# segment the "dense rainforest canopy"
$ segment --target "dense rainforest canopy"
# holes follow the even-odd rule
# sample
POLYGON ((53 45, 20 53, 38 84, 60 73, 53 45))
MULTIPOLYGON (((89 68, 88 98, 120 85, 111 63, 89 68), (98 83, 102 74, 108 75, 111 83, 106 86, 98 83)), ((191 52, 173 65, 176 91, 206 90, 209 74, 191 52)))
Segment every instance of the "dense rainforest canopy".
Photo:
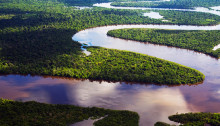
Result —
POLYGON ((213 49, 216 45, 220 44, 220 32, 219 30, 207 31, 193 31, 175 30, 171 30, 151 29, 140 29, 134 28, 136 29, 121 29, 110 31, 109 30, 108 35, 115 37, 126 39, 152 43, 178 47, 182 48, 189 49, 205 53, 215 57, 218 58, 220 57, 220 49, 214 50, 213 49))
POLYGON ((90 118, 91 119, 98 119, 102 117, 105 117, 101 119, 96 121, 95 121, 93 125, 96 126, 126 126, 130 125, 134 126, 138 126, 139 122, 139 117, 137 113, 136 112, 124 111, 112 110, 100 108, 92 107, 93 108, 86 107, 88 108, 71 105, 56 105, 40 103, 32 101, 28 102, 21 102, 4 99, 0 99, 0 125, 3 126, 64 126, 76 123, 90 118))
POLYGON ((116 6, 120 6, 133 7, 142 7, 159 8, 172 8, 183 9, 187 9, 197 7, 205 7, 220 6, 220 1, 218 0, 169 0, 171 1, 157 2, 114 2, 110 5, 116 6))
MULTIPOLYGON (((59 2, 63 2, 69 5, 76 6, 91 6, 95 3, 111 2, 123 2, 134 1, 138 1, 136 0, 58 0, 59 2)), ((143 0, 137 0, 140 1, 145 1, 143 0)), ((155 0, 150 0, 153 1, 157 1, 155 0)))
MULTIPOLYGON (((172 115, 168 117, 169 119, 170 120, 175 122, 180 123, 180 126, 202 126, 206 125, 215 126, 219 126, 220 124, 220 114, 218 113, 187 113, 183 114, 180 114, 172 115)), ((174 126, 163 122, 158 122, 154 125, 157 126, 174 126)))
POLYGON ((75 7, 65 6, 65 4, 61 2, 49 0, 22 0, 18 1, 14 0, 6 1, 1 0, 1 14, 0 37, 1 49, 0 72, 10 74, 10 73, 23 74, 51 75, 72 77, 118 81, 130 81, 165 84, 177 84, 196 83, 204 80, 204 75, 197 71, 174 63, 172 63, 155 58, 134 53, 100 48, 88 48, 93 54, 87 57, 83 56, 80 48, 81 44, 72 41, 71 36, 78 31, 86 28, 104 25, 117 24, 130 24, 163 23, 163 21, 142 16, 143 10, 121 10, 97 8, 81 10, 76 9, 75 7), (132 55, 127 58, 122 55, 132 55), (107 53, 109 56, 105 57, 107 53), (112 57, 118 57, 116 59, 112 57))
MULTIPOLYGON (((149 56, 131 52, 108 49, 97 47, 91 47, 87 48, 92 54, 87 56, 81 52, 81 44, 71 40, 72 35, 79 31, 87 28, 107 25, 122 24, 177 24, 200 25, 214 25, 219 23, 219 16, 204 13, 192 12, 166 11, 158 11, 169 22, 165 22, 160 19, 153 19, 143 16, 144 10, 120 10, 100 8, 94 8, 79 10, 74 5, 91 5, 96 2, 109 2, 109 0, 0 0, 0 73, 11 74, 23 74, 65 76, 69 77, 97 79, 112 81, 133 81, 163 84, 177 84, 196 83, 204 80, 204 75, 198 71, 175 63, 149 56)), ((34 102, 19 102, 1 99, 0 102, 0 125, 46 125, 48 120, 53 125, 65 125, 81 121, 90 117, 95 118, 106 117, 94 123, 96 126, 109 125, 113 126, 128 125, 138 126, 139 117, 136 112, 122 111, 115 111, 97 108, 87 108, 65 105, 51 105, 34 102)), ((204 6, 210 6, 217 1, 210 0, 210 3, 206 1, 204 6)), ((194 4, 202 5, 197 0, 194 4)), ((218 36, 218 31, 213 33, 218 36)), ((205 51, 210 48, 210 46, 204 49, 205 51)), ((174 6, 177 3, 172 1, 174 6)), ((119 0, 123 2, 128 0, 119 0)), ((212 43, 212 46, 217 43, 212 43)))

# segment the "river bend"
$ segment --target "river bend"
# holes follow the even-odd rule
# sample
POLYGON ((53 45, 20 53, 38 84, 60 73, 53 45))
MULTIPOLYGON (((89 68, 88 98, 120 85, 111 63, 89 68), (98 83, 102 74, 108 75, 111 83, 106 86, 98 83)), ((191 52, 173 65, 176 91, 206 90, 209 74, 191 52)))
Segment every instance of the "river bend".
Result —
POLYGON ((162 121, 172 123, 166 118, 170 115, 178 113, 195 112, 220 112, 220 61, 207 55, 189 50, 172 47, 162 46, 163 45, 146 44, 139 42, 109 37, 106 34, 108 30, 127 28, 151 28, 170 29, 193 30, 220 30, 220 25, 214 26, 188 26, 166 25, 118 25, 116 26, 107 26, 88 29, 79 32, 73 36, 73 39, 82 43, 86 43, 90 46, 98 46, 123 50, 127 50, 140 53, 146 54, 178 63, 194 68, 202 72, 206 75, 206 79, 202 84, 190 86, 188 85, 184 85, 173 87, 163 86, 159 86, 151 84, 146 85, 137 83, 127 84, 124 82, 110 82, 100 81, 80 80, 65 78, 46 77, 38 76, 26 76, 14 75, 0 76, 0 96, 3 98, 25 101, 34 100, 40 102, 59 104, 70 104, 82 106, 94 106, 120 110, 129 110, 138 112, 140 116, 140 126, 152 126, 157 121, 162 121))

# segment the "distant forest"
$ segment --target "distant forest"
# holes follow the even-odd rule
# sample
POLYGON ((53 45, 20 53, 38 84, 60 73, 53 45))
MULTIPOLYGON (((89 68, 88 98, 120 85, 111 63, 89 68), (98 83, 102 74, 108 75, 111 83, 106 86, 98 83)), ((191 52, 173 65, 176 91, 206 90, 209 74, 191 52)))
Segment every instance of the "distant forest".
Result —
POLYGON ((172 8, 183 9, 187 9, 197 7, 206 7, 219 6, 220 4, 220 0, 170 0, 172 1, 158 2, 135 2, 125 3, 115 2, 110 5, 117 6, 135 7, 142 7, 159 8, 172 8))
MULTIPOLYGON (((131 2, 136 1, 145 1, 143 0, 59 0, 59 2, 63 2, 69 4, 69 5, 73 5, 86 6, 87 5, 88 6, 92 6, 92 4, 96 3, 111 2, 126 2, 133 1, 131 2)), ((151 0, 149 1, 153 1, 155 0, 151 0)))
MULTIPOLYGON (((200 82, 204 80, 204 75, 198 71, 177 64, 146 56, 133 53, 101 48, 89 48, 91 55, 87 57, 83 55, 80 47, 82 45, 77 42, 72 41, 71 37, 77 32, 87 28, 107 25, 122 24, 175 24, 172 22, 164 22, 159 19, 154 19, 143 16, 144 11, 139 10, 108 9, 95 7, 95 8, 80 10, 74 7, 66 5, 65 3, 54 0, 8 0, 10 1, 0 0, 0 69, 0 73, 9 74, 21 74, 44 75, 64 76, 69 77, 120 81, 145 82, 161 84, 184 84, 200 82), (152 65, 145 66, 147 62, 152 65), (124 54, 131 56, 128 57, 124 56, 124 54), (159 66, 161 70, 157 70, 159 66), (109 56, 105 57, 107 53, 109 56), (136 61, 140 61, 137 64, 136 61)), ((203 18, 211 18, 208 14, 207 16, 203 16, 203 18)), ((218 20, 215 16, 212 20, 218 20)), ((179 18, 174 22, 178 22, 178 20, 183 18, 179 18)), ((189 25, 194 22, 188 22, 189 25)))
POLYGON ((220 32, 219 30, 207 31, 204 30, 200 31, 192 30, 194 31, 175 30, 171 30, 151 29, 144 29, 134 28, 132 29, 121 29, 113 30, 108 32, 108 35, 115 37, 126 39, 139 41, 144 42, 150 42, 150 43, 166 45, 171 46, 182 48, 189 49, 205 53, 215 57, 218 58, 220 57, 220 49, 215 50, 211 50, 217 45, 220 44, 220 32))

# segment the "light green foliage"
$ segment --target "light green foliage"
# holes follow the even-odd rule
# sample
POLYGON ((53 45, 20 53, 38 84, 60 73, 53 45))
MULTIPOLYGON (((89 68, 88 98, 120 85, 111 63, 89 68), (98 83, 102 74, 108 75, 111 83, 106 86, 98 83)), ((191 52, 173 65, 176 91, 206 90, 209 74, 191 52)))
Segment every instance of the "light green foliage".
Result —
POLYGON ((220 44, 220 32, 219 30, 207 31, 193 31, 175 30, 171 30, 151 29, 118 29, 120 30, 116 30, 110 31, 109 30, 108 35, 115 37, 126 39, 135 40, 143 42, 148 42, 157 44, 161 44, 165 45, 178 47, 182 48, 189 49, 205 53, 215 57, 218 58, 220 57, 220 49, 215 50, 217 51, 212 50, 216 45, 220 44))
MULTIPOLYGON (((203 81, 204 75, 197 71, 193 69, 186 67, 170 62, 160 59, 149 56, 131 52, 114 50, 102 48, 87 48, 92 54, 89 56, 75 60, 72 63, 72 68, 64 67, 67 66, 56 68, 53 72, 54 75, 63 76, 67 76, 81 78, 100 79, 105 80, 122 81, 145 82, 149 83, 166 84, 184 84, 195 83, 203 81)), ((71 63, 73 60, 73 57, 69 56, 65 56, 65 58, 61 58, 64 60, 58 60, 55 65, 61 64, 59 61, 71 63)))
POLYGON ((0 105, 4 105, 9 103, 10 102, 14 102, 12 100, 0 98, 0 105))
POLYGON ((16 15, 10 14, 5 14, 7 15, 3 14, 1 15, 0 16, 0 20, 5 19, 10 19, 16 15))
POLYGON ((71 77, 107 80, 116 81, 129 81, 144 82, 164 84, 184 84, 200 82, 204 80, 204 75, 195 70, 162 60, 147 56, 134 53, 112 50, 101 48, 88 48, 92 52, 92 56, 84 57, 80 49, 80 44, 71 40, 72 35, 78 31, 83 29, 102 25, 132 23, 160 23, 162 21, 141 16, 142 10, 119 10, 98 8, 81 10, 77 10, 73 7, 64 7, 64 3, 57 1, 48 0, 44 1, 40 0, 14 0, 6 1, 0 0, 1 2, 2 13, 14 14, 15 16, 11 19, 6 21, 2 21, 0 25, 0 46, 1 50, 0 57, 0 73, 12 74, 50 75, 71 77))

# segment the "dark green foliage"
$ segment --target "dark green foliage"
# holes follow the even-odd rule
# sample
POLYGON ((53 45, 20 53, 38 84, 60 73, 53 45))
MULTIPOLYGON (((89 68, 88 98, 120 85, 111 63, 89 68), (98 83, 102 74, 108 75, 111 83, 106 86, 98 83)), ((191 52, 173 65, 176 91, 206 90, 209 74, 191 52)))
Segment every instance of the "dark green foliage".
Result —
POLYGON ((177 64, 160 59, 153 57, 131 52, 114 50, 107 49, 101 48, 90 48, 87 50, 93 53, 89 56, 84 58, 81 64, 79 71, 81 71, 83 76, 83 71, 88 72, 88 78, 95 79, 113 80, 118 81, 126 81, 143 82, 163 84, 184 84, 200 82, 204 79, 204 75, 197 71, 177 64))
POLYGON ((153 125, 156 126, 170 126, 172 125, 162 122, 157 122, 153 125))
POLYGON ((190 68, 186 67, 167 61, 149 56, 144 55, 136 53, 100 48, 93 48, 91 47, 87 49, 93 54, 89 56, 84 57, 73 54, 64 54, 52 57, 44 61, 38 59, 32 62, 26 62, 21 64, 16 62, 12 63, 6 63, 6 61, 3 61, 1 66, 2 72, 11 73, 29 74, 47 75, 62 76, 78 78, 85 78, 102 80, 117 81, 142 82, 148 83, 167 84, 192 84, 200 82, 204 80, 204 75, 198 71, 190 68))
MULTIPOLYGON (((58 1, 63 2, 69 5, 80 6, 91 6, 95 3, 111 2, 120 2, 135 1, 145 1, 143 0, 60 0, 58 1)), ((155 0, 150 0, 153 1, 157 1, 155 0)))
POLYGON ((182 124, 182 126, 204 126, 204 124, 210 124, 212 126, 219 126, 220 124, 220 114, 218 113, 187 113, 183 114, 180 114, 169 116, 169 119, 172 121, 174 121, 182 124))
POLYGON ((204 75, 196 70, 181 66, 177 64, 144 55, 128 52, 98 48, 89 48, 88 50, 92 52, 91 56, 85 57, 80 50, 80 44, 71 40, 72 35, 78 31, 87 28, 102 25, 132 23, 155 22, 161 23, 160 20, 145 18, 141 16, 141 10, 119 10, 98 8, 82 10, 76 10, 70 6, 65 8, 63 3, 56 2, 49 0, 45 1, 39 0, 34 1, 32 0, 11 0, 3 3, 0 7, 2 8, 1 13, 5 14, 4 19, 1 20, 0 28, 0 73, 15 74, 49 75, 82 78, 97 79, 113 81, 129 81, 144 82, 164 84, 184 84, 200 82, 204 80, 204 75))
POLYGON ((159 12, 159 14, 163 16, 163 18, 167 20, 168 21, 163 23, 167 24, 171 24, 184 25, 202 25, 200 26, 207 25, 218 25, 220 22, 220 16, 213 14, 200 12, 184 11, 168 10, 154 10, 155 12, 159 12))
POLYGON ((220 49, 215 50, 217 51, 212 50, 216 45, 220 44, 220 32, 219 30, 209 31, 194 31, 174 30, 168 30, 150 29, 120 29, 118 30, 108 31, 108 35, 125 39, 135 40, 144 42, 148 42, 157 44, 161 44, 165 45, 178 47, 182 48, 189 49, 205 53, 215 57, 218 58, 220 57, 220 49))
POLYGON ((93 107, 91 108, 87 108, 70 105, 56 105, 40 103, 32 101, 28 102, 20 102, 3 99, 0 99, 0 125, 3 126, 64 126, 85 120, 91 117, 94 119, 101 118, 99 117, 104 117, 103 119, 99 120, 94 123, 95 126, 107 126, 110 124, 109 121, 112 121, 112 126, 138 126, 139 117, 137 113, 128 111, 122 111, 105 109, 93 107))
POLYGON ((9 15, 14 14, 13 18, 9 19, 0 20, 0 32, 9 32, 28 30, 38 30, 47 28, 66 29, 74 29, 78 31, 86 28, 106 25, 121 24, 139 24, 154 23, 159 24, 163 23, 161 20, 151 19, 147 17, 142 17, 142 10, 120 10, 100 8, 86 9, 82 10, 78 10, 74 7, 66 6, 62 3, 51 2, 45 3, 45 1, 39 0, 34 1, 30 3, 26 3, 25 1, 21 0, 19 4, 17 0, 12 1, 14 2, 8 3, 9 2, 0 4, 0 14, 7 14, 9 15))
MULTIPOLYGON (((213 126, 219 126, 220 124, 220 114, 218 113, 205 113, 201 112, 203 113, 192 113, 178 114, 167 117, 170 118, 168 119, 175 122, 180 123, 180 126, 204 126, 208 125, 213 126)), ((158 122, 153 126, 174 126, 163 122, 158 122)))
POLYGON ((172 1, 160 2, 137 2, 123 3, 115 2, 110 5, 117 6, 135 7, 143 7, 160 8, 171 8, 186 9, 196 7, 205 7, 218 6, 220 5, 220 1, 218 0, 170 0, 172 1))
POLYGON ((118 111, 112 111, 111 114, 111 116, 108 116, 101 120, 95 122, 94 125, 97 126, 138 126, 139 120, 137 119, 139 119, 137 114, 133 112, 124 111, 120 111, 120 115, 118 111))
POLYGON ((199 12, 183 11, 176 11, 172 10, 169 10, 165 11, 158 11, 164 18, 165 19, 175 24, 181 25, 185 24, 185 25, 189 24, 194 25, 216 25, 220 23, 220 16, 212 14, 199 12))

